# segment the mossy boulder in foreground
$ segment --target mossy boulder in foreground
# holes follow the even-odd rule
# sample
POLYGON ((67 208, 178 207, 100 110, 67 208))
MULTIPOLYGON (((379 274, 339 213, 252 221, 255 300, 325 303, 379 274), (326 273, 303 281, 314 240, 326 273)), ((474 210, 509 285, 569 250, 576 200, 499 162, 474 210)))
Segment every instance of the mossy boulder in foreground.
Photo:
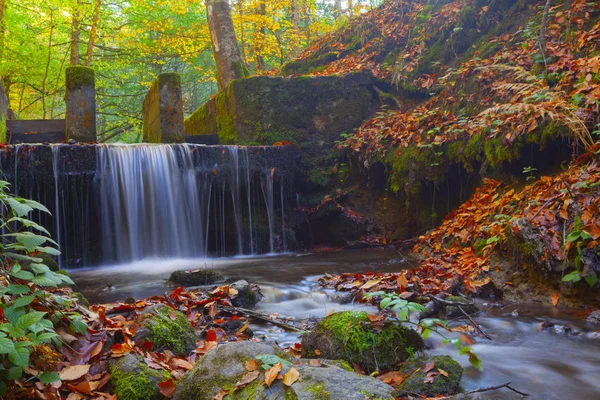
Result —
POLYGON ((350 363, 355 363, 368 371, 392 369, 424 349, 424 342, 420 335, 415 331, 392 322, 385 322, 380 332, 372 327, 367 312, 346 311, 333 314, 320 321, 313 330, 302 337, 302 349, 304 357, 314 357, 318 354, 324 358, 345 360, 350 363))
POLYGON ((178 384, 173 400, 198 400, 211 399, 222 390, 230 390, 227 399, 293 399, 316 400, 340 399, 353 400, 382 399, 382 400, 393 399, 391 387, 374 378, 356 374, 344 362, 321 360, 320 364, 313 366, 306 359, 293 365, 287 354, 280 349, 263 343, 247 342, 234 342, 222 345, 210 351, 198 361, 195 367, 178 384), (283 365, 281 376, 285 375, 292 367, 298 371, 299 379, 289 387, 284 385, 282 379, 277 379, 268 388, 264 383, 264 369, 260 369, 260 375, 245 387, 235 390, 236 385, 247 372, 244 363, 262 355, 279 356, 283 365))
POLYGON ((463 373, 463 367, 449 356, 436 356, 429 358, 419 358, 406 363, 401 367, 400 371, 403 376, 409 376, 395 391, 396 397, 404 397, 411 394, 418 394, 423 396, 432 397, 436 395, 452 395, 458 393, 460 381, 463 373), (427 381, 427 377, 429 373, 435 374, 431 382, 427 381), (434 366, 425 373, 427 366, 434 366))
POLYGON ((119 400, 158 400, 163 398, 157 385, 159 383, 168 380, 171 375, 165 370, 157 370, 149 368, 140 356, 129 354, 121 358, 111 360, 109 366, 109 371, 111 375, 111 383, 114 392, 117 396, 119 400))
POLYGON ((160 351, 169 350, 178 356, 187 355, 193 351, 196 347, 197 337, 193 328, 185 315, 165 305, 158 305, 147 308, 140 318, 139 326, 135 338, 136 343, 151 342, 153 351, 160 351))

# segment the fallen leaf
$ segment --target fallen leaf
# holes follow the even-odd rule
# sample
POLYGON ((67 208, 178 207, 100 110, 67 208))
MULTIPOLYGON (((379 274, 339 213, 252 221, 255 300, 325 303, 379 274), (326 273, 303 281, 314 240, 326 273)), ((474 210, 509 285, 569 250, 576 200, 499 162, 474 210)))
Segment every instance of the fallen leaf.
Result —
POLYGON ((206 332, 206 341, 209 342, 216 342, 217 340, 217 336, 216 331, 211 329, 206 332))
POLYGON ((397 278, 397 288, 399 293, 401 293, 405 291, 408 285, 408 282, 404 274, 400 274, 397 278))
POLYGON ((258 370, 254 370, 243 375, 242 379, 236 384, 236 390, 238 390, 257 379, 260 373, 258 370))
POLYGON ((367 282, 359 288, 362 290, 365 290, 369 289, 378 284, 381 282, 381 279, 374 279, 367 282))
POLYGON ((559 297, 558 293, 554 292, 551 298, 552 304, 555 308, 557 306, 560 300, 560 295, 559 297))
POLYGON ((84 381, 76 385, 72 385, 68 384, 67 387, 73 391, 80 393, 89 395, 91 393, 92 389, 89 382, 85 381, 84 381))
POLYGON ((299 376, 299 372, 293 367, 284 375, 283 383, 287 386, 291 386, 298 380, 299 376))
POLYGON ((258 369, 260 366, 257 360, 253 359, 252 360, 246 361, 244 365, 247 371, 253 371, 258 370, 258 369))
POLYGON ((396 387, 400 385, 406 378, 407 377, 397 371, 390 371, 376 378, 378 379, 389 385, 393 387, 396 387))
POLYGON ((270 387, 272 383, 277 377, 281 371, 282 369, 282 365, 281 363, 277 363, 272 367, 268 369, 265 373, 264 383, 269 387, 270 387))
POLYGON ((175 391, 176 387, 174 382, 172 378, 169 378, 169 379, 163 382, 161 382, 157 384, 161 394, 164 396, 168 398, 172 397, 175 391))
POLYGON ((90 370, 90 365, 77 365, 68 367, 62 370, 59 375, 62 381, 70 381, 78 379, 85 375, 90 370))
POLYGON ((311 359, 309 362, 310 365, 314 367, 320 367, 321 365, 320 360, 316 359, 311 359))
POLYGON ((434 361, 430 361, 425 364, 424 369, 423 369, 426 373, 430 371, 435 367, 435 363, 434 361))
POLYGON ((447 372, 444 370, 440 368, 438 368, 438 372, 442 375, 446 377, 450 376, 449 375, 448 372, 447 372))
POLYGON ((319 356, 321 355, 321 351, 317 349, 314 351, 315 355, 319 356))
POLYGON ((228 395, 229 391, 230 390, 221 390, 220 392, 216 394, 213 398, 213 400, 222 400, 228 395))

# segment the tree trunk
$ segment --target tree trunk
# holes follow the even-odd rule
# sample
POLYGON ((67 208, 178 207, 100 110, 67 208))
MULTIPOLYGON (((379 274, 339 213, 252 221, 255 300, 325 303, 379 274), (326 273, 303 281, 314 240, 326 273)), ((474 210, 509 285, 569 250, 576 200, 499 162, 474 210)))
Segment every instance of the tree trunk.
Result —
POLYGON ((97 36, 98 27, 100 12, 102 4, 102 0, 96 0, 96 1, 90 34, 90 37, 87 46, 85 65, 89 67, 92 63, 93 50, 97 36))
POLYGON ((551 4, 551 0, 547 0, 545 6, 542 21, 540 27, 540 35, 539 39, 540 45, 540 49, 545 60, 546 54, 546 28, 549 11, 551 4))
MULTIPOLYGON (((9 103, 7 94, 4 88, 4 81, 7 77, 0 77, 0 124, 4 124, 6 120, 8 116, 9 110, 9 103)), ((6 0, 0 0, 0 60, 4 59, 4 44, 5 34, 4 13, 6 4, 6 0)), ((0 132, 6 132, 6 127, 4 125, 0 127, 0 132)), ((6 137, 0 139, 5 141, 6 137)))
POLYGON ((301 25, 300 27, 301 15, 301 9, 300 0, 291 0, 291 7, 292 21, 294 36, 292 43, 291 57, 296 58, 300 51, 301 25))
POLYGON ((245 77, 246 75, 240 50, 237 41, 230 8, 228 0, 205 0, 207 12, 207 16, 211 37, 213 52, 217 68, 217 81, 219 90, 224 90, 232 80, 239 79, 245 77))
POLYGON ((262 71, 266 70, 266 67, 263 54, 262 54, 264 49, 266 33, 265 23, 266 13, 266 5, 264 0, 260 0, 258 6, 257 13, 258 17, 259 15, 258 22, 255 27, 255 44, 254 49, 258 71, 262 71))
POLYGON ((335 0, 334 9, 334 17, 337 19, 341 17, 342 13, 342 1, 340 0, 335 0))
POLYGON ((246 39, 244 23, 244 0, 238 0, 237 3, 238 7, 238 11, 240 18, 240 22, 239 26, 241 45, 241 53, 243 62, 245 66, 247 66, 246 45, 246 39))
POLYGON ((78 0, 74 10, 73 9, 72 25, 71 40, 70 63, 72 65, 80 65, 80 37, 81 33, 79 15, 79 7, 82 1, 78 0))
POLYGON ((347 9, 348 15, 351 19, 354 15, 354 7, 353 2, 352 0, 348 0, 347 2, 347 6, 348 10, 347 9))

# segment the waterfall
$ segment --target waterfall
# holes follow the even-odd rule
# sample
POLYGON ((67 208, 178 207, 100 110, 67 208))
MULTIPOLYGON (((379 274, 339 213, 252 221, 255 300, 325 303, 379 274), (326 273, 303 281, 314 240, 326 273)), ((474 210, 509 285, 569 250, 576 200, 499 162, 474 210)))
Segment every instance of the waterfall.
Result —
POLYGON ((261 254, 294 250, 285 234, 289 206, 294 204, 289 185, 295 172, 295 148, 270 147, 207 146, 190 144, 156 145, 94 145, 41 144, 9 146, 0 149, 1 175, 13 184, 10 189, 17 195, 39 201, 52 211, 52 215, 36 213, 30 217, 48 229, 61 248, 60 264, 64 268, 126 262, 147 258, 191 258, 261 254))

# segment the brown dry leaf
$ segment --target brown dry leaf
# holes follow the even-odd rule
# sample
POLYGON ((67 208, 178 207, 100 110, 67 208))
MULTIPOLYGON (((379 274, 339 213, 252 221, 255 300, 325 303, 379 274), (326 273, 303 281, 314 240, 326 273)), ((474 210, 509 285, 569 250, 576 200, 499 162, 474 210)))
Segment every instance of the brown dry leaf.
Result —
POLYGON ((61 371, 59 375, 62 381, 70 381, 78 379, 85 375, 89 370, 91 366, 86 364, 87 365, 81 365, 71 366, 66 368, 61 371))
POLYGON ((265 374, 264 383, 269 387, 270 387, 272 383, 278 376, 282 369, 282 365, 281 363, 277 363, 272 367, 265 372, 265 374))
POLYGON ((333 309, 329 311, 326 316, 327 317, 335 313, 335 309, 334 311, 333 309))
POLYGON ((554 292, 551 297, 552 304, 555 308, 557 306, 560 300, 560 295, 559 297, 558 293, 554 292))
POLYGON ((381 282, 381 279, 374 279, 367 282, 359 288, 362 290, 365 290, 369 289, 378 284, 381 282))
POLYGON ((56 332, 58 333, 64 343, 70 344, 78 339, 74 336, 65 331, 63 328, 59 328, 56 332))
POLYGON ((255 360, 254 359, 252 360, 246 361, 244 365, 246 369, 246 370, 251 371, 259 370, 257 369, 260 367, 259 363, 255 360))
POLYGON ((470 336, 463 333, 460 334, 460 339, 462 343, 468 346, 474 345, 475 343, 475 342, 470 336))
POLYGON ((169 378, 169 379, 163 382, 158 383, 157 385, 162 395, 168 398, 171 398, 175 392, 176 386, 172 378, 169 378))
POLYGON ((174 312, 170 311, 168 313, 169 318, 174 321, 176 320, 176 314, 175 316, 174 312))
POLYGON ((298 380, 299 376, 299 372, 293 367, 284 375, 284 377, 283 381, 285 386, 291 386, 298 380))
POLYGON ((435 363, 434 361, 430 361, 425 364, 424 369, 423 369, 426 373, 430 371, 435 367, 435 363))
POLYGON ((376 378, 391 386, 396 387, 400 385, 406 378, 406 376, 402 375, 400 372, 396 371, 390 371, 376 378))
POLYGON ((242 378, 236 385, 236 390, 238 390, 242 388, 248 384, 252 382, 257 379, 260 373, 258 370, 254 370, 245 374, 242 378))
POLYGON ((183 359, 179 358, 176 358, 171 361, 171 364, 176 366, 176 367, 184 369, 189 371, 190 370, 194 367, 194 365, 187 361, 183 359))
POLYGON ((315 354, 315 355, 319 356, 321 355, 321 351, 317 349, 316 348, 314 352, 315 354))
POLYGON ((229 287, 229 290, 228 291, 230 296, 234 296, 238 295, 239 291, 237 289, 229 287))
POLYGON ((438 368, 438 372, 442 375, 446 377, 450 376, 449 375, 448 372, 447 372, 444 370, 440 368, 438 368))
POLYGON ((398 292, 402 293, 403 292, 405 291, 408 285, 408 282, 404 274, 400 274, 397 278, 397 284, 398 292))
POLYGON ((229 391, 230 390, 221 390, 220 392, 216 394, 213 398, 213 400, 222 400, 228 395, 229 391))
POLYGON ((91 387, 90 383, 86 381, 83 381, 77 385, 73 385, 67 384, 67 387, 73 391, 80 393, 89 395, 93 389, 91 387))
POLYGON ((321 365, 321 364, 320 360, 316 359, 311 359, 309 362, 310 365, 314 367, 320 367, 321 365))

